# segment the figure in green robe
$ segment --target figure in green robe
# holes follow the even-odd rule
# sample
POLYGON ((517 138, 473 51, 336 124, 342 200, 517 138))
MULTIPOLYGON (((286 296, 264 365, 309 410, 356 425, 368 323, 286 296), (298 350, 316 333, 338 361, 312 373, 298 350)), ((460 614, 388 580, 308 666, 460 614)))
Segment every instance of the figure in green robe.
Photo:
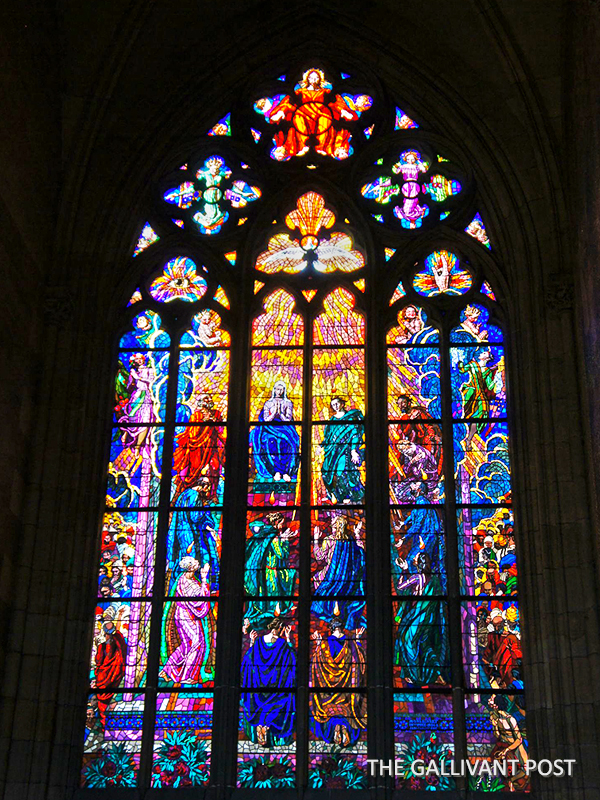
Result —
POLYGON ((341 397, 334 397, 331 401, 332 414, 330 418, 330 423, 326 425, 322 445, 324 456, 321 472, 328 499, 331 503, 358 504, 363 503, 364 487, 359 467, 364 459, 364 416, 359 409, 346 409, 346 403, 341 397))

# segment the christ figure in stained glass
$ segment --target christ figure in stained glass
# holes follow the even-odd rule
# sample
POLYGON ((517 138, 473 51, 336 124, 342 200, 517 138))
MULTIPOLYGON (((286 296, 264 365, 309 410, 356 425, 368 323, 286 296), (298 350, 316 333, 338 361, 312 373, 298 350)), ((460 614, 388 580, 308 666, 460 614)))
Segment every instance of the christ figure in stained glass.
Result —
POLYGON ((290 483, 296 479, 300 441, 298 433, 293 423, 294 417, 293 402, 287 396, 287 388, 285 383, 280 380, 275 382, 270 398, 265 402, 259 416, 260 422, 285 424, 270 424, 256 426, 251 432, 250 437, 257 474, 256 480, 260 483, 283 482, 290 483))
POLYGON ((328 103, 327 96, 332 92, 332 86, 320 69, 310 69, 304 73, 301 80, 295 87, 295 97, 289 96, 259 99, 255 105, 256 110, 265 116, 269 123, 274 124, 285 121, 291 123, 287 132, 281 131, 277 132, 274 138, 275 146, 271 155, 276 160, 285 161, 294 156, 303 156, 309 151, 311 144, 315 141, 315 150, 319 155, 331 156, 339 160, 347 158, 353 151, 350 145, 351 135, 347 129, 334 127, 334 121, 344 120, 349 121, 357 120, 372 104, 372 98, 366 95, 353 96, 347 95, 337 95, 328 103))
POLYGON ((311 669, 311 686, 339 690, 331 694, 311 693, 310 704, 315 736, 319 739, 345 747, 356 742, 359 738, 362 730, 366 728, 365 699, 364 695, 356 692, 345 692, 340 690, 363 685, 367 666, 360 638, 366 629, 362 626, 356 630, 355 637, 349 637, 344 630, 342 622, 339 617, 334 615, 329 622, 330 634, 325 640, 318 629, 311 635, 316 644, 311 669))
POLYGON ((209 670, 215 665, 210 664, 208 656, 212 651, 214 632, 214 622, 210 601, 191 598, 210 597, 210 586, 208 582, 209 568, 208 563, 201 567, 198 561, 190 556, 186 556, 180 560, 179 568, 183 571, 174 589, 177 596, 190 598, 173 603, 167 616, 166 635, 168 658, 160 674, 162 678, 178 685, 185 684, 194 685, 202 682, 202 675, 205 669, 209 670), (201 581, 195 576, 200 570, 201 581))
POLYGON ((251 645, 242 660, 242 685, 244 689, 241 699, 243 725, 247 738, 265 748, 271 745, 279 745, 291 743, 294 732, 295 696, 293 692, 261 691, 248 691, 254 689, 294 689, 295 682, 296 659, 291 639, 291 626, 281 617, 273 617, 267 625, 267 634, 261 635, 256 629, 250 632, 251 645))
POLYGON ((313 534, 313 555, 318 567, 313 576, 313 595, 316 599, 312 607, 316 616, 327 621, 338 615, 345 629, 354 629, 364 626, 364 599, 336 601, 336 597, 345 597, 355 595, 364 596, 365 564, 364 541, 361 537, 362 520, 356 524, 352 533, 348 528, 348 519, 344 516, 340 515, 333 518, 331 534, 321 538, 320 528, 315 526, 313 534))
POLYGON ((346 401, 339 397, 334 397, 331 401, 331 409, 330 424, 326 425, 322 444, 324 456, 321 472, 323 481, 330 503, 362 503, 364 488, 359 468, 363 461, 363 444, 364 430, 361 424, 365 417, 359 409, 346 409, 346 401))

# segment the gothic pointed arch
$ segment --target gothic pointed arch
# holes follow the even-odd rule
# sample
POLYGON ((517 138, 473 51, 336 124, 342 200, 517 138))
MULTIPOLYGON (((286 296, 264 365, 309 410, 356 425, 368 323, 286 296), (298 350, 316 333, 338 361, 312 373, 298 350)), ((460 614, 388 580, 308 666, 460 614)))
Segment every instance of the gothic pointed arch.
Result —
MULTIPOLYGON (((82 785, 95 788, 230 785, 251 789, 367 789, 371 782, 367 759, 395 756, 402 767, 390 781, 399 789, 428 789, 427 777, 412 775, 411 764, 424 751, 441 767, 457 756, 480 766, 509 748, 517 760, 498 784, 472 782, 471 789, 525 791, 526 728, 515 536, 512 506, 504 315, 494 234, 467 154, 421 116, 408 97, 396 97, 352 66, 316 58, 263 78, 216 115, 193 149, 157 180, 128 255, 138 271, 123 316, 116 357, 114 413, 95 605, 82 785), (216 746, 237 755, 217 765, 216 746)), ((438 789, 457 789, 455 777, 445 775, 438 789)))

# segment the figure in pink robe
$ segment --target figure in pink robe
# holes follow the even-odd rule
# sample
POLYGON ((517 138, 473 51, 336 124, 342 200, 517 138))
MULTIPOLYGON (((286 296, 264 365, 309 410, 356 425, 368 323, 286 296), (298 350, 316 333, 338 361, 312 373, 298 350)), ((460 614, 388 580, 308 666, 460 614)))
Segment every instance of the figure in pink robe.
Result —
MULTIPOLYGON (((167 644, 168 648, 178 641, 178 646, 171 652, 161 673, 161 677, 180 685, 202 683, 201 673, 209 670, 208 656, 213 636, 214 621, 210 601, 191 599, 174 602, 174 612, 167 622, 167 644)), ((179 562, 183 573, 178 580, 175 589, 175 597, 186 598, 210 597, 210 587, 207 578, 210 566, 207 562, 201 569, 199 561, 187 555, 179 562), (201 580, 199 582, 195 574, 200 569, 201 580)))

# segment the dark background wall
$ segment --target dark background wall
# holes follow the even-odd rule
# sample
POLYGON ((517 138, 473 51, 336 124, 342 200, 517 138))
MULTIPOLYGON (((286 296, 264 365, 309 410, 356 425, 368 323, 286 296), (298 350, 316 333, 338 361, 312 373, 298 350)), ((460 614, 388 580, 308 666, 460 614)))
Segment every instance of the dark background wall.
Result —
POLYGON ((425 120, 430 120, 470 156, 500 260, 495 274, 513 330, 516 500, 521 532, 521 560, 533 750, 547 757, 576 757, 580 763, 573 781, 542 781, 535 787, 536 797, 600 797, 598 712, 599 696, 596 488, 595 466, 600 456, 600 417, 596 408, 600 370, 597 345, 600 292, 598 285, 600 146, 598 94, 600 8, 591 0, 441 0, 358 2, 347 0, 212 3, 187 0, 21 2, 6 0, 0 9, 0 257, 3 348, 0 398, 3 426, 0 469, 0 612, 4 670, 1 769, 8 799, 71 797, 80 755, 89 600, 102 487, 111 344, 117 311, 136 281, 136 265, 127 254, 143 220, 153 179, 188 156, 196 138, 226 110, 235 92, 266 74, 277 74, 309 48, 372 71, 425 120))

